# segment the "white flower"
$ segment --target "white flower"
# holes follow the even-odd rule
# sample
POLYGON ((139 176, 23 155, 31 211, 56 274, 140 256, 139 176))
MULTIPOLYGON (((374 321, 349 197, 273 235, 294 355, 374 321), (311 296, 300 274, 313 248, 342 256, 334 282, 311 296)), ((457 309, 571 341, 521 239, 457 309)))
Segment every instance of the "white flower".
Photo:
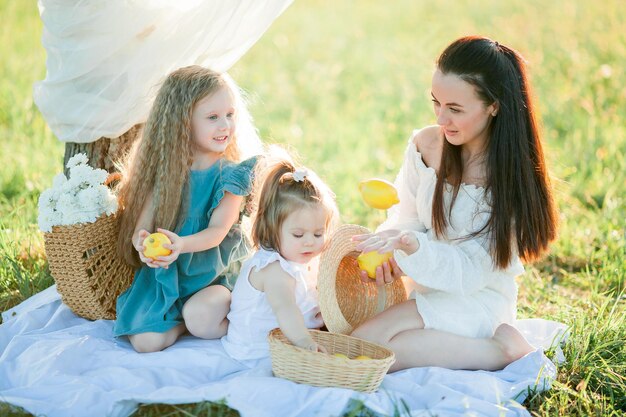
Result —
POLYGON ((59 197, 55 194, 54 189, 47 189, 40 194, 39 201, 39 205, 40 209, 43 208, 50 210, 54 208, 59 197))
POLYGON ((117 212, 118 206, 118 201, 116 196, 112 193, 111 193, 109 188, 105 186, 99 186, 98 189, 100 191, 102 198, 101 200, 103 204, 102 206, 104 213, 108 215, 117 212))
POLYGON ((88 210, 93 207, 97 207, 101 205, 100 201, 101 197, 100 193, 97 188, 90 186, 78 192, 76 196, 78 201, 78 206, 86 210, 88 210))
POLYGON ((308 175, 308 170, 304 168, 299 168, 295 170, 293 174, 294 181, 298 182, 302 182, 308 175))
POLYGON ((62 173, 54 177, 52 187, 43 191, 39 199, 39 210, 38 223, 41 230, 49 233, 54 225, 66 225, 95 222, 99 216, 113 214, 117 211, 118 205, 117 198, 104 183, 108 175, 104 169, 95 169, 87 164, 88 160, 85 154, 77 154, 66 163, 70 171, 68 179, 62 173))
POLYGON ((71 157, 68 161, 66 165, 67 168, 71 168, 81 164, 85 164, 85 166, 88 162, 88 158, 87 155, 83 153, 79 153, 71 157))
POLYGON ((67 179, 63 173, 60 173, 55 176, 53 180, 53 188, 61 188, 67 181, 67 179))

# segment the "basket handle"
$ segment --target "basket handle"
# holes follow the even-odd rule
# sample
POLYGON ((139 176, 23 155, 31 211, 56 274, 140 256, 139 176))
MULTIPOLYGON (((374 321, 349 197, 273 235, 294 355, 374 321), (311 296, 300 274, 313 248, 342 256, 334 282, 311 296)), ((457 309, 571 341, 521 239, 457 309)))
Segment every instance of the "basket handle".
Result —
POLYGON ((117 172, 113 172, 115 173, 110 173, 107 177, 104 183, 104 184, 108 186, 112 184, 111 183, 119 181, 123 178, 122 177, 121 173, 117 172))

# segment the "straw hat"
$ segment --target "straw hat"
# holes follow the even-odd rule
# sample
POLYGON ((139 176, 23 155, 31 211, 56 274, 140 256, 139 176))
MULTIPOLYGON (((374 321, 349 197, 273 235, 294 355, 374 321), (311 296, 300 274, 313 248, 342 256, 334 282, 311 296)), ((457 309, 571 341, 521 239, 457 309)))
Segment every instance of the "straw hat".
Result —
POLYGON ((363 283, 360 277, 357 257, 360 253, 356 248, 356 243, 351 240, 352 236, 360 234, 371 233, 368 229, 361 226, 348 224, 338 228, 333 235, 326 250, 321 255, 319 268, 318 283, 319 302, 322 315, 327 328, 331 332, 345 334, 350 334, 354 328, 368 319, 388 308, 407 299, 406 291, 402 280, 398 279, 392 283, 378 287, 373 279, 371 283, 363 283))

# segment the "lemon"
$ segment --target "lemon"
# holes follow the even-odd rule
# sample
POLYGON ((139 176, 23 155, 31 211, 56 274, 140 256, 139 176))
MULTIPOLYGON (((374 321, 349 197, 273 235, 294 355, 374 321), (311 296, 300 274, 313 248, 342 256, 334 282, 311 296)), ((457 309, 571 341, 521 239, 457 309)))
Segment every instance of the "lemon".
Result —
POLYGON ((393 184, 385 180, 373 178, 371 179, 365 180, 359 183, 359 190, 361 193, 363 200, 370 206, 374 208, 383 210, 388 209, 399 202, 397 190, 393 184))
POLYGON ((354 360, 372 360, 372 358, 366 355, 360 355, 356 357, 355 356, 354 360))
POLYGON ((376 251, 361 253, 357 258, 358 265, 361 270, 365 270, 369 278, 376 279, 376 268, 381 265, 392 257, 392 253, 388 253, 382 254, 376 251))
POLYGON ((346 359, 349 359, 347 355, 340 353, 334 353, 333 356, 346 359))
POLYGON ((144 239, 143 244, 145 248, 143 252, 145 256, 155 260, 159 256, 166 256, 170 254, 172 250, 167 249, 162 246, 164 244, 171 244, 170 240, 165 234, 161 233, 152 233, 144 239))

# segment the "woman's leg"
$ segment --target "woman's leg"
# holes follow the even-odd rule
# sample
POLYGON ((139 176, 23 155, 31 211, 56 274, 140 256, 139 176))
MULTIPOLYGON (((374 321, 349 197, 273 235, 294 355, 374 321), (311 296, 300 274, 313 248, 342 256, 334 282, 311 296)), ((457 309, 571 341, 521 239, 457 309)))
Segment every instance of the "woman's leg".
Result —
POLYGON ((404 331, 424 328, 423 320, 417 311, 416 305, 414 300, 408 300, 404 302, 391 307, 358 326, 350 335, 386 346, 387 346, 393 337, 404 331))
POLYGON ((188 331, 194 336, 206 339, 213 339, 222 337, 226 334, 228 326, 228 321, 226 317, 230 309, 231 293, 227 288, 221 285, 214 285, 205 288, 199 291, 195 294, 184 304, 182 312, 183 318, 188 331))
POLYGON ((391 349, 396 354, 396 362, 390 367, 390 372, 412 367, 437 366, 453 369, 474 369, 493 370, 500 369, 534 349, 515 328, 506 324, 499 326, 492 338, 471 338, 436 330, 424 329, 424 324, 413 300, 409 300, 403 303, 393 306, 357 328, 351 335, 383 345, 391 349))
POLYGON ((450 369, 491 370, 499 370, 530 352, 534 349, 515 328, 507 324, 502 324, 497 328, 493 338, 473 338, 461 336, 441 331, 426 329, 419 329, 403 331, 392 338, 387 345, 396 355, 396 362, 390 367, 390 372, 412 367, 437 366, 450 369))
POLYGON ((168 331, 163 333, 151 332, 142 333, 133 335, 129 335, 129 339, 134 349, 140 353, 147 353, 160 351, 172 345, 185 330, 184 323, 176 326, 168 331))

